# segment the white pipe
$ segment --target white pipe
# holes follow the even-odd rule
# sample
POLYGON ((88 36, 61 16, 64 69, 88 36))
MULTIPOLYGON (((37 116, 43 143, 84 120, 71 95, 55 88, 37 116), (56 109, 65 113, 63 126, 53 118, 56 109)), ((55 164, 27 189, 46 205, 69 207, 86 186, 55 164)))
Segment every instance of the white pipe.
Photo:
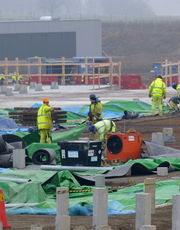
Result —
POLYGON ((25 207, 23 206, 32 207, 37 205, 40 203, 12 203, 8 204, 5 204, 6 209, 7 208, 18 207, 25 207))
POLYGON ((26 183, 31 181, 31 179, 24 179, 16 178, 4 177, 0 177, 0 181, 9 181, 19 183, 26 183))
POLYGON ((108 171, 113 169, 113 167, 94 167, 78 166, 61 166, 57 165, 59 166, 51 165, 41 165, 41 169, 44 170, 51 170, 60 171, 64 170, 75 171, 81 171, 96 170, 103 170, 108 171))

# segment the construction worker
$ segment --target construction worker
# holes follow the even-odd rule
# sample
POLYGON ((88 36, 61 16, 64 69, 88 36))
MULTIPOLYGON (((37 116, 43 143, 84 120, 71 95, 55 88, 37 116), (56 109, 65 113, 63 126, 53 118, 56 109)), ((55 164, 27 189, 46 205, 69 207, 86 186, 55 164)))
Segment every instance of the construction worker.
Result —
POLYGON ((170 109, 176 111, 180 110, 179 106, 180 104, 180 97, 176 96, 171 98, 170 98, 167 104, 169 108, 170 109))
POLYGON ((52 127, 53 129, 53 124, 51 115, 51 111, 54 109, 49 105, 49 99, 44 97, 42 106, 39 108, 37 116, 37 124, 40 135, 40 143, 46 143, 44 142, 51 143, 52 143, 52 139, 50 134, 52 127))
POLYGON ((172 83, 172 88, 176 90, 177 92, 177 96, 180 97, 180 84, 178 84, 175 82, 172 83))
POLYGON ((23 76, 20 74, 18 74, 17 78, 18 76, 18 82, 20 85, 23 81, 23 76))
POLYGON ((15 84, 17 80, 17 76, 16 72, 12 75, 11 79, 12 77, 12 84, 15 84))
POLYGON ((0 85, 3 85, 6 78, 5 77, 4 73, 1 73, 0 76, 0 85))
POLYGON ((95 123, 102 120, 102 106, 101 102, 95 94, 90 94, 89 98, 90 98, 91 103, 89 109, 88 118, 89 116, 89 120, 92 124, 96 124, 95 123))
POLYGON ((163 114, 163 109, 162 105, 163 103, 163 99, 167 98, 166 97, 166 84, 164 83, 161 75, 158 75, 154 81, 153 81, 149 87, 149 97, 152 97, 152 114, 154 115, 156 110, 156 106, 158 106, 159 114, 161 117, 163 114))
POLYGON ((93 133, 94 135, 94 140, 97 141, 106 141, 107 134, 113 132, 117 131, 116 130, 116 125, 113 121, 109 120, 103 120, 101 121, 100 121, 94 124, 89 125, 89 131, 93 133))

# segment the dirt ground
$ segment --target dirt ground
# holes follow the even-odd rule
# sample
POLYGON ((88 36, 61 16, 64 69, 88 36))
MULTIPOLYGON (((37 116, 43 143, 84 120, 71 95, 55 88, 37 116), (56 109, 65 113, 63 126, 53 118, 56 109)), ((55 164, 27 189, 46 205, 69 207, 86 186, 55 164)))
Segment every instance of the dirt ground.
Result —
MULTIPOLYGON (((89 99, 88 97, 90 93, 96 93, 104 103, 111 100, 129 100, 138 99, 150 103, 147 90, 120 90, 116 88, 110 89, 107 87, 97 90, 98 89, 93 90, 91 86, 62 86, 57 90, 50 90, 50 86, 45 86, 43 92, 37 92, 30 90, 28 94, 21 95, 15 92, 13 96, 8 97, 1 94, 0 97, 0 108, 26 107, 31 106, 35 103, 41 103, 42 98, 48 96, 52 106, 66 107, 67 106, 84 105, 89 103, 89 99)), ((180 122, 180 114, 177 114, 161 118, 157 117, 151 118, 142 118, 141 121, 138 119, 122 121, 118 122, 118 130, 124 131, 132 127, 142 134, 144 140, 150 141, 151 139, 152 132, 162 132, 162 128, 167 127, 173 127, 176 141, 168 146, 175 147, 180 149, 180 132, 179 128, 180 122)), ((31 225, 40 224, 47 230, 55 230, 55 216, 41 215, 8 215, 8 220, 12 230, 29 230, 31 225)), ((152 224, 156 225, 158 230, 171 230, 171 212, 172 208, 170 204, 156 209, 156 214, 152 214, 152 224)), ((106 182, 107 185, 127 186, 142 182, 148 177, 154 177, 158 180, 164 180, 176 176, 180 176, 180 172, 172 172, 166 177, 159 177, 155 174, 151 175, 118 178, 114 179, 108 179, 106 182)), ((135 215, 122 215, 118 216, 109 216, 109 224, 113 230, 134 230, 135 220, 135 215)), ((71 229, 74 229, 80 225, 86 226, 87 230, 92 229, 92 217, 82 216, 71 217, 71 229)), ((168 89, 168 97, 175 95, 175 91, 168 89)))

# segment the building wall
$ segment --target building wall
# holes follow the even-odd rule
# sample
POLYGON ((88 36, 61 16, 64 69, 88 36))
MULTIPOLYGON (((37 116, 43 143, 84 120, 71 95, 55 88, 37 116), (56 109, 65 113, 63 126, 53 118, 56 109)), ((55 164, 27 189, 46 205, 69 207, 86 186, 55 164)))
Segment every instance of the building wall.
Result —
POLYGON ((0 22, 0 59, 4 59, 6 56, 10 59, 14 59, 16 57, 23 59, 34 56, 41 56, 49 58, 69 57, 80 56, 102 56, 101 26, 101 22, 98 20, 84 20, 86 21, 78 20, 56 21, 27 21, 5 22, 0 22))

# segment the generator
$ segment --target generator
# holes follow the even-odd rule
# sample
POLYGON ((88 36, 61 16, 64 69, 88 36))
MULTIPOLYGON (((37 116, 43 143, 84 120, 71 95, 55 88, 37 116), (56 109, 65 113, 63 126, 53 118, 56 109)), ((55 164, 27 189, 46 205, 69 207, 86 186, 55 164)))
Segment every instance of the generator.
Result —
POLYGON ((129 160, 130 159, 136 159, 140 158, 141 153, 142 139, 141 134, 134 132, 132 133, 112 133, 107 135, 107 146, 106 151, 107 159, 110 160, 118 159, 123 162, 125 162, 129 160))
POLYGON ((79 140, 77 141, 70 141, 58 142, 58 144, 60 147, 60 155, 61 165, 66 166, 93 166, 97 167, 101 165, 102 147, 102 142, 100 141, 85 141, 79 140))

